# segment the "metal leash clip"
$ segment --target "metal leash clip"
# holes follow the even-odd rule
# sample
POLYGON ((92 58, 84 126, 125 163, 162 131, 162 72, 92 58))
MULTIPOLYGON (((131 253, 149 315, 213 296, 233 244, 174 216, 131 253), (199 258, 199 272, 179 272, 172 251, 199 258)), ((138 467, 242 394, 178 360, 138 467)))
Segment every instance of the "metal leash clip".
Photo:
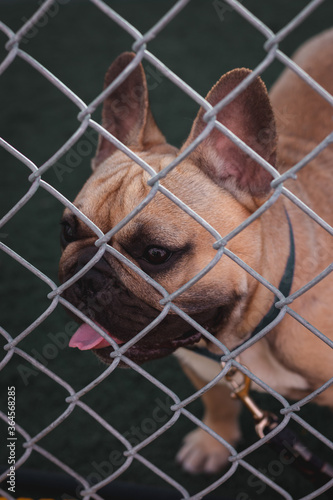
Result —
POLYGON ((233 367, 228 372, 225 377, 232 389, 231 398, 238 398, 250 412, 255 422, 255 429, 259 437, 262 438, 270 431, 278 425, 277 417, 272 413, 262 410, 258 406, 250 396, 249 394, 250 390, 251 380, 248 376, 233 367), (240 384, 234 379, 237 372, 242 374, 243 380, 240 384))
MULTIPOLYGON (((293 466, 310 480, 319 488, 333 478, 333 469, 332 465, 318 457, 301 442, 293 431, 287 428, 283 428, 280 432, 269 440, 268 443, 273 450, 279 453, 286 450, 292 459, 293 466)), ((261 439, 265 436, 279 424, 278 416, 273 413, 261 410, 249 395, 251 379, 235 367, 232 367, 228 372, 225 377, 232 389, 231 397, 238 398, 251 413, 255 422, 255 429, 258 435, 261 439), (244 379, 240 382, 234 379, 239 373, 244 379)))

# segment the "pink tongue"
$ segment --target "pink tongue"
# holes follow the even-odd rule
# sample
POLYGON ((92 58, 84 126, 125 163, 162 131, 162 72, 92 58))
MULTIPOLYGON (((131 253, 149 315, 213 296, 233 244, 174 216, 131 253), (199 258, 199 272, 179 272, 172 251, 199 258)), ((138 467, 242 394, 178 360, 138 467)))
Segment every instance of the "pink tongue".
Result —
MULTIPOLYGON (((69 347, 76 347, 81 350, 98 349, 105 347, 109 347, 111 344, 106 340, 91 327, 87 324, 82 324, 75 333, 72 337, 69 343, 69 347)), ((110 336, 113 340, 119 344, 123 343, 113 336, 102 327, 98 325, 102 330, 110 336)))

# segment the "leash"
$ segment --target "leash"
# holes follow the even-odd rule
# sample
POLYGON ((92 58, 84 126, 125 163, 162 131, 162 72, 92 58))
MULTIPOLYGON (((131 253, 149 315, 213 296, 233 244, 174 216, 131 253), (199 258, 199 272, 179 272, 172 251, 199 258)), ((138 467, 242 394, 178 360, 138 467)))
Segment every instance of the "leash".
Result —
MULTIPOLYGON (((329 480, 333 479, 333 469, 332 465, 324 461, 305 446, 293 431, 285 427, 277 434, 270 439, 267 443, 276 453, 284 453, 285 459, 304 475, 318 488, 326 484, 329 480)), ((240 371, 233 367, 226 375, 227 380, 232 389, 231 397, 239 399, 250 412, 255 423, 255 430, 260 439, 264 437, 278 426, 280 421, 276 414, 261 410, 249 395, 251 380, 248 376, 242 373, 243 379, 242 383, 237 383, 234 378, 236 373, 240 371)))
MULTIPOLYGON (((329 481, 333 479, 333 466, 316 455, 300 441, 296 433, 289 428, 285 427, 267 442, 271 449, 278 454, 283 453, 285 460, 312 482, 316 488, 319 488, 329 481)), ((231 388, 231 397, 239 399, 251 414, 254 421, 255 431, 260 439, 264 437, 278 426, 281 421, 275 413, 262 410, 255 402, 249 393, 250 391, 251 379, 237 368, 232 367, 225 377, 231 388), (244 380, 240 383, 235 380, 235 375, 241 373, 244 380)), ((195 352, 216 361, 216 355, 212 356, 210 352, 206 349, 200 349, 199 353, 197 349, 195 352)), ((219 357, 218 362, 224 366, 219 357)))
MULTIPOLYGON (((333 468, 329 463, 325 462, 313 453, 300 441, 295 433, 291 429, 284 428, 277 434, 270 439, 267 443, 275 452, 280 453, 283 451, 287 460, 299 471, 308 477, 316 487, 320 487, 333 478, 333 468)), ((249 394, 251 382, 250 378, 239 370, 234 367, 229 370, 225 377, 229 384, 232 390, 231 397, 239 399, 250 412, 253 418, 257 435, 262 438, 278 426, 280 422, 279 418, 274 413, 265 411, 259 408, 249 394), (235 379, 236 373, 241 373, 243 378, 242 384, 237 383, 235 379)), ((287 211, 285 211, 289 228, 290 248, 285 270, 278 288, 285 298, 290 295, 293 280, 295 263, 295 245, 293 231, 290 219, 287 211)), ((279 315, 279 310, 275 305, 279 298, 275 296, 273 304, 267 314, 265 315, 251 334, 249 338, 253 338, 258 333, 272 322, 279 315)), ((221 355, 210 352, 208 349, 196 346, 186 346, 187 349, 221 364, 221 355)), ((250 339, 246 339, 241 345, 242 345, 250 339)))

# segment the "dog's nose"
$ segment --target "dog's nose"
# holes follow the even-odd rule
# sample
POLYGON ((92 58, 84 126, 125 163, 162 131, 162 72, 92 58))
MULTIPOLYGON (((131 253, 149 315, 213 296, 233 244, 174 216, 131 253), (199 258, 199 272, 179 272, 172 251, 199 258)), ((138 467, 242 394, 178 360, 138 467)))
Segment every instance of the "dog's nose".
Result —
MULTIPOLYGON (((105 281, 106 276, 109 276, 111 271, 110 266, 103 256, 78 280, 77 285, 82 293, 86 293, 88 292, 93 293, 103 288, 105 281)), ((76 267, 76 272, 78 272, 84 268, 91 260, 97 253, 98 249, 94 247, 86 249, 79 254, 76 267)))
MULTIPOLYGON (((78 272, 82 269, 91 261, 98 251, 98 248, 94 247, 90 247, 85 249, 79 254, 76 267, 76 272, 78 272)), ((93 270, 97 271, 103 274, 110 272, 110 267, 107 261, 102 256, 87 273, 93 270)))

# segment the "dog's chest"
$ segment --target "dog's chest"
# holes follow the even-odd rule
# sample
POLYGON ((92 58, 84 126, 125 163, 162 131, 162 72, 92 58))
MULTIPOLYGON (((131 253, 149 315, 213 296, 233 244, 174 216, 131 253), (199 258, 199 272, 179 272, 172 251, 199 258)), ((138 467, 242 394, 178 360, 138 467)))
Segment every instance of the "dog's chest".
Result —
MULTIPOLYGON (((259 342, 241 354, 239 358, 240 363, 245 366, 257 377, 271 388, 276 391, 285 396, 291 397, 300 397, 304 391, 309 391, 309 386, 307 380, 302 376, 287 369, 274 358, 268 349, 259 342)), ((175 353, 177 358, 183 366, 185 365, 196 373, 206 384, 221 373, 221 367, 219 363, 206 357, 184 348, 180 348, 175 353)), ((252 389, 262 392, 264 389, 257 384, 253 383, 252 389)), ((226 383, 223 378, 220 383, 226 383)))

